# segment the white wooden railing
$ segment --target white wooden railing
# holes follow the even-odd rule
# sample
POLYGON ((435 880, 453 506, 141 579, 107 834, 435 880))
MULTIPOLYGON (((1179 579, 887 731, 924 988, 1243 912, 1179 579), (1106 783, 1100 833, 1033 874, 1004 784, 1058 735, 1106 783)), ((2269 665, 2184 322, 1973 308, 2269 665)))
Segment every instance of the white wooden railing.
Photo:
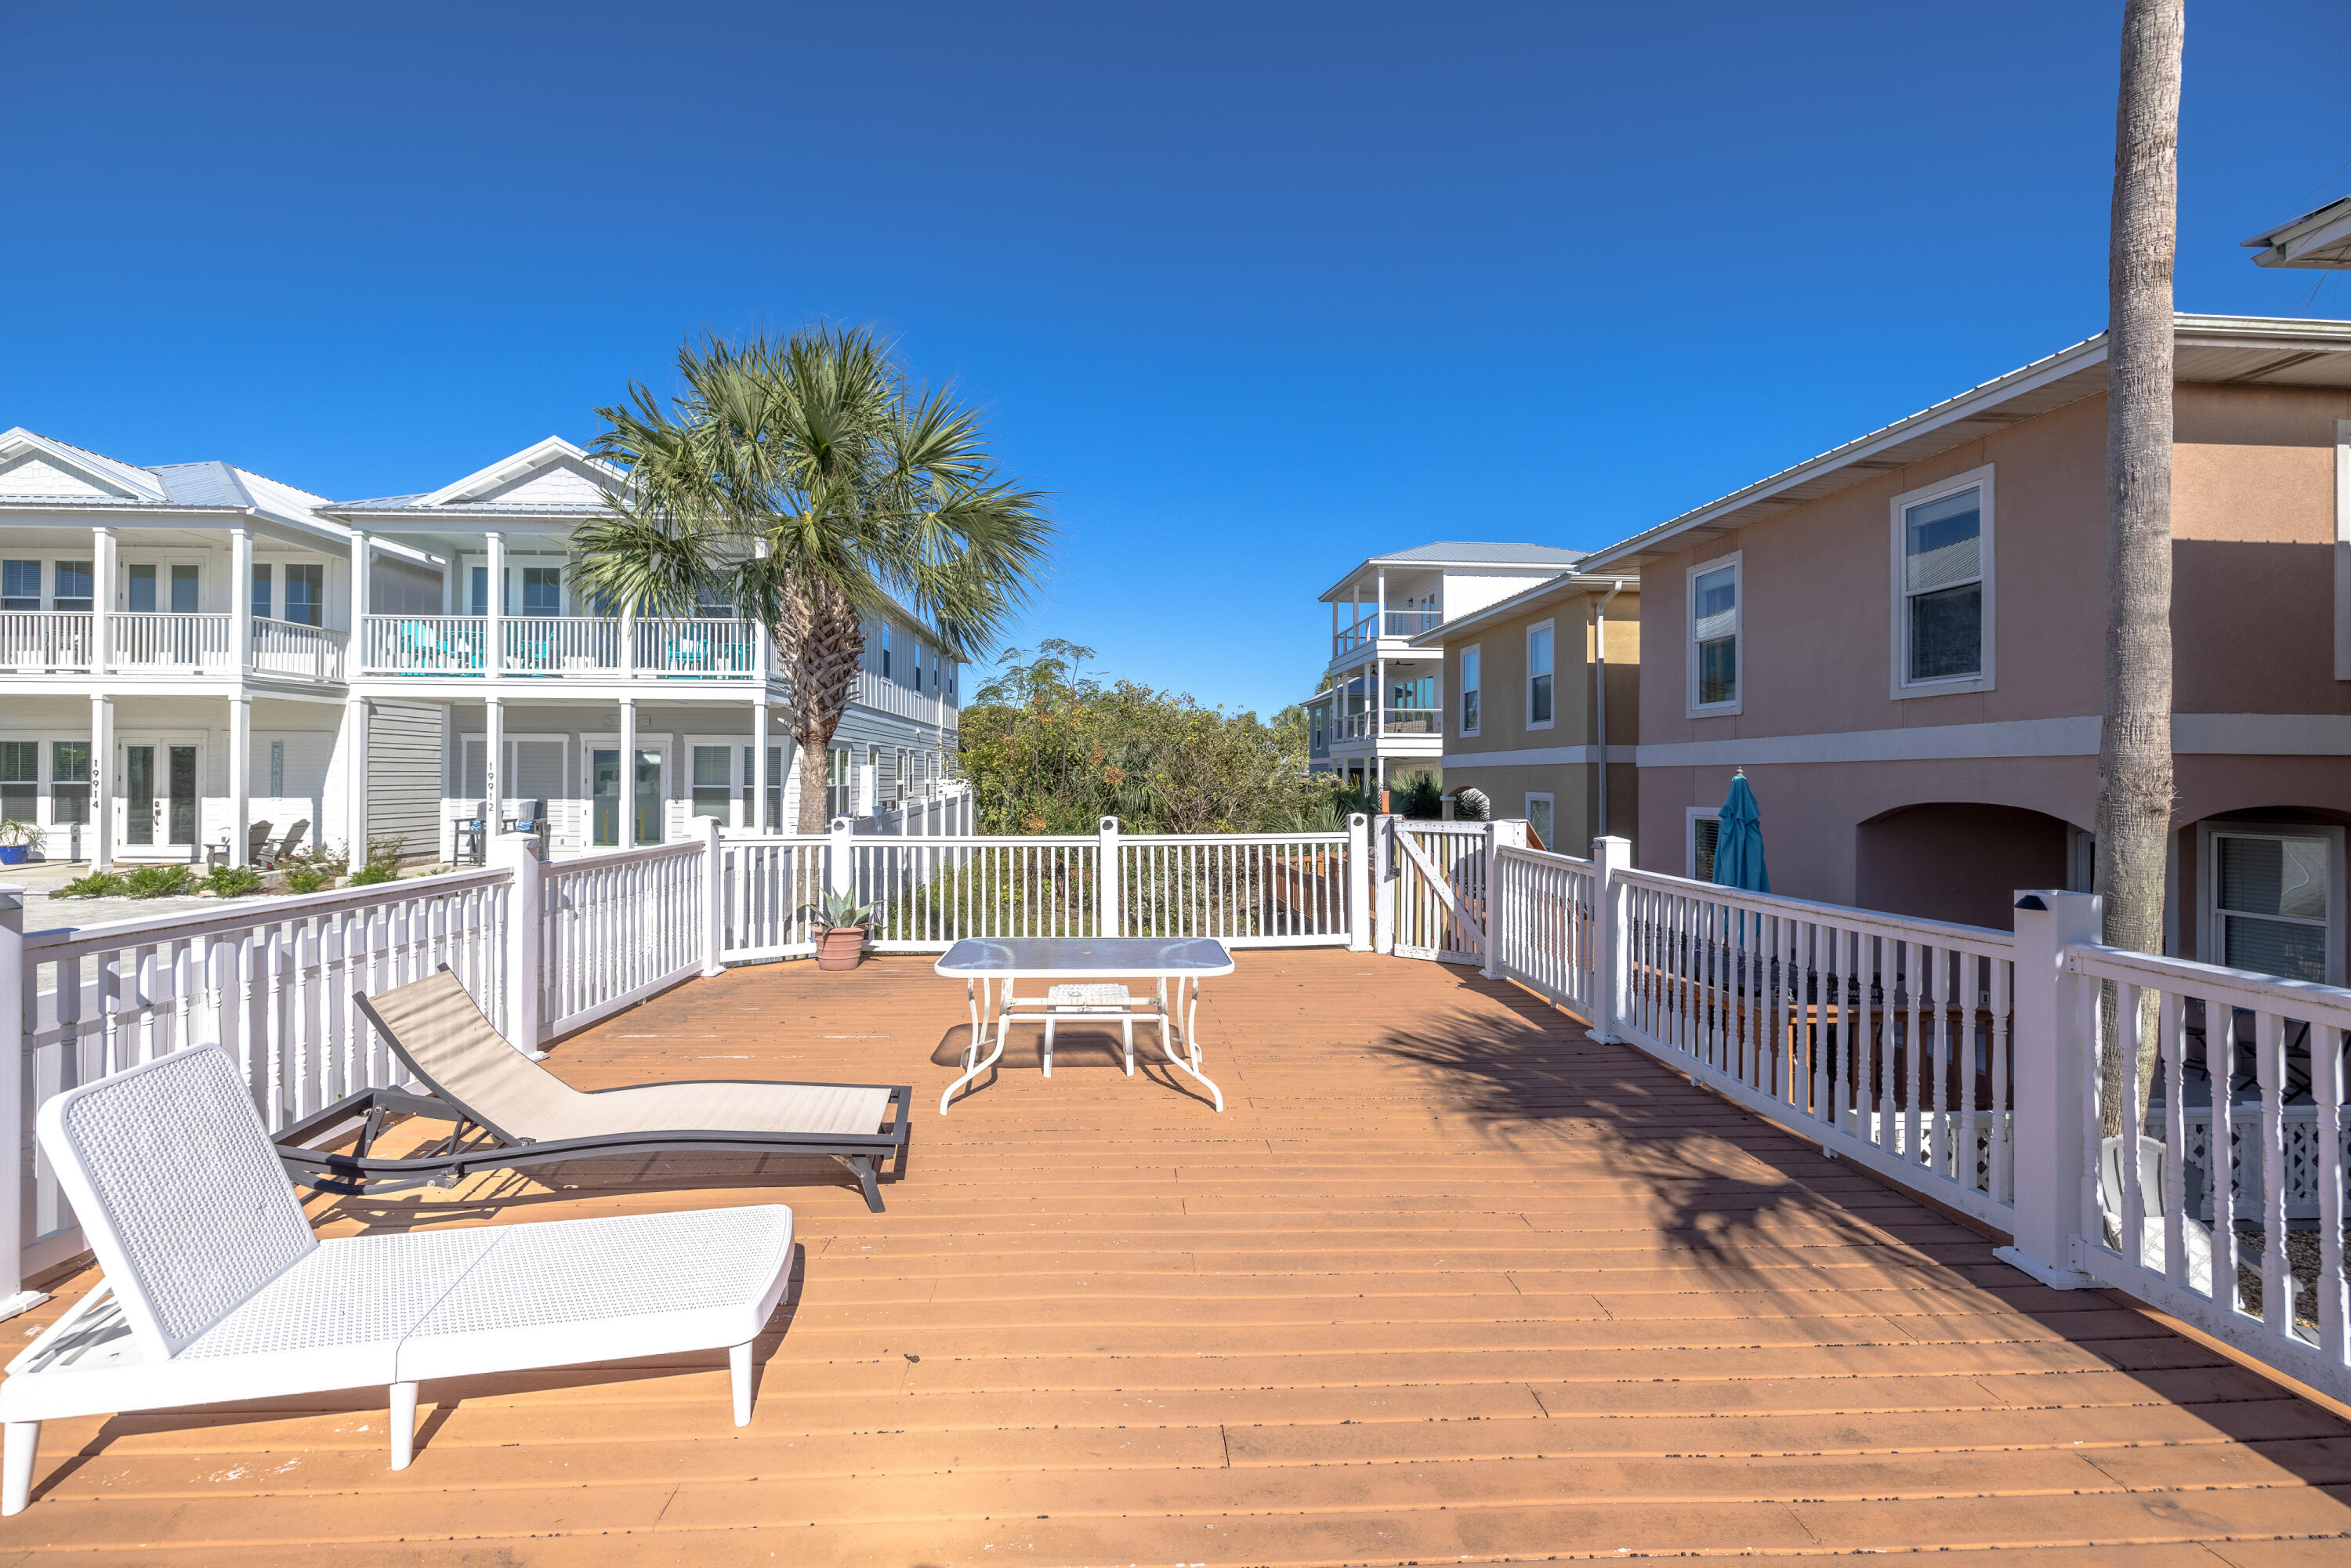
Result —
POLYGON ((328 681, 344 679, 345 633, 274 619, 255 618, 252 622, 252 666, 255 671, 328 681))
POLYGON ((0 612, 0 668, 21 673, 78 672, 90 668, 94 653, 94 616, 88 612, 0 612))
POLYGON ((885 678, 872 670, 858 672, 852 699, 864 706, 930 727, 954 730, 959 726, 959 709, 943 696, 929 696, 892 678, 885 678))
MULTIPOLYGON (((540 871, 539 1034, 542 1039, 585 1026, 660 991, 705 967, 706 923, 704 893, 709 841, 700 840, 600 854, 546 865, 540 871)), ((715 820, 696 819, 716 834, 715 820)))
POLYGON ((161 670, 223 673, 230 667, 230 616, 222 613, 115 612, 110 615, 111 663, 116 670, 141 672, 161 670))
POLYGON ((615 620, 592 617, 507 617, 503 622, 504 669, 507 674, 547 675, 614 671, 620 667, 620 623, 615 620))
POLYGON ((762 630, 757 622, 732 619, 696 619, 689 620, 641 620, 634 623, 636 669, 640 674, 666 679, 685 678, 739 680, 752 679, 758 673, 758 641, 762 630))
POLYGON ((432 615, 370 615, 362 618, 360 666, 363 674, 373 675, 478 675, 484 673, 487 657, 488 622, 486 617, 432 615))

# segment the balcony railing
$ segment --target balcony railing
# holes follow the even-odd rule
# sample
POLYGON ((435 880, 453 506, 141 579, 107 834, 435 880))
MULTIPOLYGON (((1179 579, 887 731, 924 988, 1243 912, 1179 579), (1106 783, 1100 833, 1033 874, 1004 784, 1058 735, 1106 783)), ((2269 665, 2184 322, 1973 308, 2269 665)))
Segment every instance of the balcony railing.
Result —
POLYGON ((931 696, 872 671, 860 671, 852 698, 862 706, 928 726, 956 727, 959 709, 943 696, 931 696))
POLYGON ((759 629, 755 623, 737 620, 640 620, 634 626, 637 671, 662 678, 747 679, 757 674, 759 629))
POLYGON ((116 612, 110 617, 113 645, 111 662, 117 670, 225 673, 230 669, 230 615, 219 613, 153 612, 116 612))
POLYGON ((0 612, 0 669, 24 674, 68 673, 89 670, 94 657, 95 616, 89 612, 0 612))
POLYGON ((256 672, 328 681, 345 679, 346 633, 290 622, 255 618, 252 623, 252 668, 256 672))
MULTIPOLYGON (((609 617, 502 617, 496 670, 507 677, 555 677, 592 674, 618 678, 747 680, 758 676, 759 628, 752 622, 728 619, 644 620, 633 623, 633 638, 623 639, 622 622, 609 617)), ((371 615, 364 619, 361 671, 367 675, 396 677, 480 677, 490 672, 490 624, 487 616, 371 615)))
POLYGON ((1371 712, 1339 715, 1334 719, 1335 735, 1340 739, 1369 739, 1376 734, 1385 737, 1440 736, 1443 732, 1440 708, 1389 708, 1383 711, 1376 729, 1371 712))
POLYGON ((1376 612, 1364 617, 1352 625, 1342 629, 1333 638, 1333 657, 1340 657, 1369 648, 1377 636, 1413 637, 1436 629, 1443 623, 1443 612, 1435 609, 1376 612))

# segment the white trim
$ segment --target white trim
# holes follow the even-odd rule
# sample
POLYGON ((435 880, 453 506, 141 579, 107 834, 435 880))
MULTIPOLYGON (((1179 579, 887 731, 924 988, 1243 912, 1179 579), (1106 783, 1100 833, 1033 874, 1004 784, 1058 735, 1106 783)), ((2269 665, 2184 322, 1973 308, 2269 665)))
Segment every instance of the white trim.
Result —
POLYGON ((1891 642, 1890 697, 1897 699, 1995 690, 1994 632, 1996 622, 1994 557, 1994 465, 1989 464, 1892 497, 1889 506, 1891 538, 1891 598, 1889 622, 1891 642), (1908 679, 1906 559, 1906 515, 1908 510, 1971 488, 1980 490, 1979 580, 1981 585, 1979 670, 1973 674, 1928 680, 1908 679))
POLYGON ((2351 418, 2335 422, 2334 587, 2335 596, 2334 655, 2335 679, 2351 681, 2351 418))
POLYGON ((2199 873, 2199 959, 2205 964, 2227 967, 2225 941, 2219 902, 2218 840, 2226 837, 2290 839, 2323 841, 2327 845, 2327 916, 2325 925, 2325 984, 2341 987, 2346 979, 2346 829, 2331 825, 2205 820, 2197 823, 2199 873))
MULTIPOLYGON (((1759 764, 1772 765, 2093 756, 2098 753, 2101 718, 2091 715, 2038 719, 1890 727, 1855 731, 1641 745, 1634 749, 1641 768, 1759 764)), ((2351 757, 2351 715, 2179 714, 2173 716, 2174 752, 2179 755, 2351 757)))
MULTIPOLYGON (((1600 747, 1594 745, 1567 746, 1482 752, 1469 751, 1445 754, 1438 759, 1444 768, 1527 766, 1583 766, 1602 761, 1600 747)), ((1619 746, 1608 748, 1607 759, 1612 763, 1630 764, 1635 761, 1635 747, 1619 746)))
POLYGON ((1685 852, 1685 876, 1691 880, 1700 880, 1696 846, 1696 824, 1701 821, 1719 821, 1719 807, 1689 806, 1686 808, 1683 841, 1685 852))
POLYGON ((1483 696, 1482 643, 1473 643, 1461 649, 1459 669, 1463 676, 1457 693, 1458 736, 1464 738, 1475 737, 1480 735, 1482 727, 1483 696), (1473 726, 1468 722, 1470 708, 1468 699, 1473 693, 1478 696, 1479 724, 1473 726), (1466 678, 1474 664, 1476 671, 1476 684, 1472 684, 1466 678))
POLYGON ((1524 727, 1527 731, 1550 730, 1556 725, 1562 688, 1559 677, 1560 651, 1554 619, 1547 618, 1529 625, 1524 632, 1522 693, 1524 727), (1538 675, 1533 667, 1532 643, 1539 632, 1548 637, 1550 670, 1541 673, 1550 678, 1551 717, 1538 721, 1533 716, 1534 682, 1538 675))
POLYGON ((1743 638, 1744 583, 1742 549, 1734 551, 1687 568, 1685 598, 1685 676, 1686 716, 1701 717, 1738 715, 1743 711, 1745 665, 1743 638), (1729 702, 1703 705, 1698 701, 1699 679, 1696 592, 1698 579, 1727 568, 1734 572, 1731 634, 1734 651, 1733 696, 1729 702))

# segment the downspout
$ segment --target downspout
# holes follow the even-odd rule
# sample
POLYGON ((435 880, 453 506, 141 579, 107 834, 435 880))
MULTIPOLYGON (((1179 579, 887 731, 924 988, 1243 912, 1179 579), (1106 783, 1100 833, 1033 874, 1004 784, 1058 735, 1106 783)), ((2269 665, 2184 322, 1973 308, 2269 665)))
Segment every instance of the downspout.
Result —
POLYGON ((1606 694, 1605 611, 1608 602, 1627 586, 1629 580, 1616 578, 1594 608, 1594 704, 1598 775, 1596 796, 1597 837, 1609 837, 1610 823, 1607 745, 1608 739, 1606 694))

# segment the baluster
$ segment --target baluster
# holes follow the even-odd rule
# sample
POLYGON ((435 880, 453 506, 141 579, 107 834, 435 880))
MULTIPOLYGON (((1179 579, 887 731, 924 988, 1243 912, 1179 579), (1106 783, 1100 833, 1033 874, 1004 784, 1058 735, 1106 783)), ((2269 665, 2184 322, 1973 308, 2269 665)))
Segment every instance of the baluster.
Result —
POLYGON ((2013 960, 1993 956, 1988 961, 1991 988, 1991 1036, 1989 1105, 1991 1119, 1991 1145, 1987 1187, 1997 1201, 2013 1204, 2012 1111, 2008 1058, 2010 1020, 2012 1005, 2013 960))
POLYGON ((1909 1004, 1909 1016, 1904 1051, 1906 1095, 1901 1153, 1907 1162, 1915 1166, 1922 1160, 1922 1081, 1927 979, 1924 971, 1925 949, 1921 943, 1905 942, 1904 980, 1909 1004))
POLYGON ((2141 1028, 2141 988, 2131 983, 2116 984, 2116 1040, 2125 1069, 2116 1154, 2120 1180, 2118 1224, 2123 1259, 2136 1266, 2145 1267, 2145 1202, 2139 1162, 2140 1109, 2137 1082, 2141 1028))
POLYGON ((2184 1062, 2185 998, 2176 992, 2166 992, 2159 998, 2158 1039, 2164 1083, 2166 1157, 2163 1165, 2164 1273, 2171 1284, 2184 1288, 2189 1284, 2184 1234, 2186 1130, 2184 1112, 2184 1062))
POLYGON ((2340 1367, 2346 1361, 2346 1318, 2351 1318, 2351 1301, 2347 1301, 2343 1235, 2346 1176, 2343 1117, 2345 1030, 2312 1021, 2310 1028, 2312 1092, 2315 1108, 2315 1153, 2320 1213, 2316 1314, 2320 1349, 2327 1365, 2340 1367))
POLYGON ((2205 1005, 2208 1073, 2211 1086, 2212 1117, 2207 1141, 2207 1186, 2212 1196, 2212 1291, 2215 1301, 2233 1311, 2238 1301, 2238 1239, 2236 1232, 2236 1197, 2235 1123, 2232 1083, 2235 1061, 2235 1009, 2208 997, 2205 1005), (2217 1066, 2213 1060, 2213 1042, 2217 1033, 2220 1046, 2217 1066))
MULTIPOLYGON (((2282 1117, 2284 1063, 2283 1019, 2265 1009, 2255 1014, 2256 1067, 2262 1099, 2259 1122, 2263 1184, 2262 1224, 2263 1238, 2261 1269, 2262 1282, 2262 1318, 2270 1333, 2283 1338, 2294 1338, 2290 1266, 2284 1248, 2286 1179, 2282 1117)), ((2125 1061, 2136 1063, 2135 1055, 2126 1055, 2125 1061)))
POLYGON ((1948 1082, 1952 1056, 1949 1015, 1950 1000, 1949 953, 1938 946, 1924 948, 1928 1027, 1920 1042, 1928 1053, 1931 1077, 1931 1105, 1928 1124, 1928 1167, 1938 1176, 1957 1174, 1949 1138, 1949 1103, 1948 1082))

